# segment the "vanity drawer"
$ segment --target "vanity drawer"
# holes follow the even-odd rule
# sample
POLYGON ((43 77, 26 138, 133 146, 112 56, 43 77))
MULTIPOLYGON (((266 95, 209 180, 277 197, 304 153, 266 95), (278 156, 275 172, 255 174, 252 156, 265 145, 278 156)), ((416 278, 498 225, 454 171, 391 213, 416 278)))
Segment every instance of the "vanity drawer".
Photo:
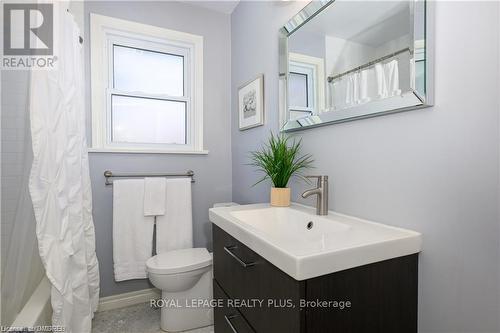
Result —
POLYGON ((214 321, 215 333, 255 333, 255 332, 237 309, 229 306, 228 301, 228 297, 220 287, 216 281, 214 280, 213 284, 214 288, 214 298, 218 300, 223 300, 223 307, 216 307, 214 311, 214 321))
POLYGON ((282 332, 290 333, 304 331, 301 327, 305 315, 298 305, 300 299, 305 293, 305 283, 297 281, 286 274, 217 226, 213 224, 214 264, 214 277, 230 298, 241 300, 261 300, 263 304, 252 307, 240 307, 240 311, 256 332, 262 333, 273 332, 277 333, 282 332), (294 307, 289 305, 297 305, 294 307))

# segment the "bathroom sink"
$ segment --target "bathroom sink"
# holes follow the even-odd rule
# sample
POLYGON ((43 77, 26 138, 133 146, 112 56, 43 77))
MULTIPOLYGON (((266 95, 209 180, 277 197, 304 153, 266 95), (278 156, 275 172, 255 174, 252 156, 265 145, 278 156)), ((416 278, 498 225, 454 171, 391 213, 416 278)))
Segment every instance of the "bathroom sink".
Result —
POLYGON ((243 223, 246 227, 266 236, 276 245, 287 250, 297 256, 305 255, 319 251, 325 248, 327 244, 331 243, 339 233, 350 229, 349 225, 320 216, 312 215, 296 209, 277 207, 267 207, 254 209, 236 210, 229 214, 243 223))
POLYGON ((259 204, 212 208, 209 212, 211 222, 218 226, 296 280, 303 280, 359 266, 421 252, 421 234, 417 232, 390 226, 332 212, 327 216, 317 216, 313 208, 294 203, 289 207, 272 207, 267 204, 259 204))

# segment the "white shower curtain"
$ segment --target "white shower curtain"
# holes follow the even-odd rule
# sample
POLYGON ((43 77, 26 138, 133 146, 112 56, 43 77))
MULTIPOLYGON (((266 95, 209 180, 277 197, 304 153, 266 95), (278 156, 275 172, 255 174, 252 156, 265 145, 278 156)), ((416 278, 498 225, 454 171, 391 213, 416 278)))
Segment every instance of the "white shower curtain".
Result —
POLYGON ((30 115, 33 152, 33 161, 29 186, 36 219, 36 229, 40 255, 48 277, 52 285, 51 300, 53 311, 53 325, 65 327, 65 332, 82 333, 91 332, 91 320, 98 303, 99 287, 99 277, 98 264, 95 252, 95 236, 92 218, 91 193, 85 127, 83 59, 83 49, 79 41, 80 32, 72 16, 61 6, 54 6, 59 18, 55 23, 54 31, 59 44, 58 69, 33 71, 31 81, 30 115))

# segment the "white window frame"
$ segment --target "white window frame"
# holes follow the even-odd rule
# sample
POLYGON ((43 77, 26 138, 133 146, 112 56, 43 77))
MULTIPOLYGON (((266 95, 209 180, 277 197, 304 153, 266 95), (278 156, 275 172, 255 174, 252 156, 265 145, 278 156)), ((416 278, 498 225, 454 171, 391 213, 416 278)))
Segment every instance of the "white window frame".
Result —
POLYGON ((290 52, 289 55, 289 71, 301 74, 307 75, 308 97, 309 107, 300 107, 289 105, 289 109, 292 111, 296 111, 311 112, 312 115, 321 113, 325 108, 325 82, 324 59, 303 54, 290 52))
POLYGON ((203 149, 203 37, 191 34, 91 13, 90 19, 91 33, 91 70, 92 146, 88 151, 99 152, 167 153, 205 154, 208 152, 203 149), (164 100, 181 101, 186 103, 186 144, 129 143, 111 142, 111 101, 112 95, 121 95, 133 97, 152 98, 158 98, 164 100), (158 52, 184 55, 184 96, 180 97, 139 93, 140 92, 121 91, 113 87, 112 49, 114 45, 136 48, 158 52))

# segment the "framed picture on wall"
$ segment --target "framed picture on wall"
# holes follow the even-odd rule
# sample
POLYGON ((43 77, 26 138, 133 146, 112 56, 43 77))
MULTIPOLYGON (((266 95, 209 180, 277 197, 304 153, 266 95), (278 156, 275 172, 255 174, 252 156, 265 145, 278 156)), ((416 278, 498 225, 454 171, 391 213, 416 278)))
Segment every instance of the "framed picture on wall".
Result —
POLYGON ((244 130, 258 126, 264 125, 264 77, 262 73, 254 79, 239 87, 238 92, 238 101, 239 123, 239 129, 244 130))

